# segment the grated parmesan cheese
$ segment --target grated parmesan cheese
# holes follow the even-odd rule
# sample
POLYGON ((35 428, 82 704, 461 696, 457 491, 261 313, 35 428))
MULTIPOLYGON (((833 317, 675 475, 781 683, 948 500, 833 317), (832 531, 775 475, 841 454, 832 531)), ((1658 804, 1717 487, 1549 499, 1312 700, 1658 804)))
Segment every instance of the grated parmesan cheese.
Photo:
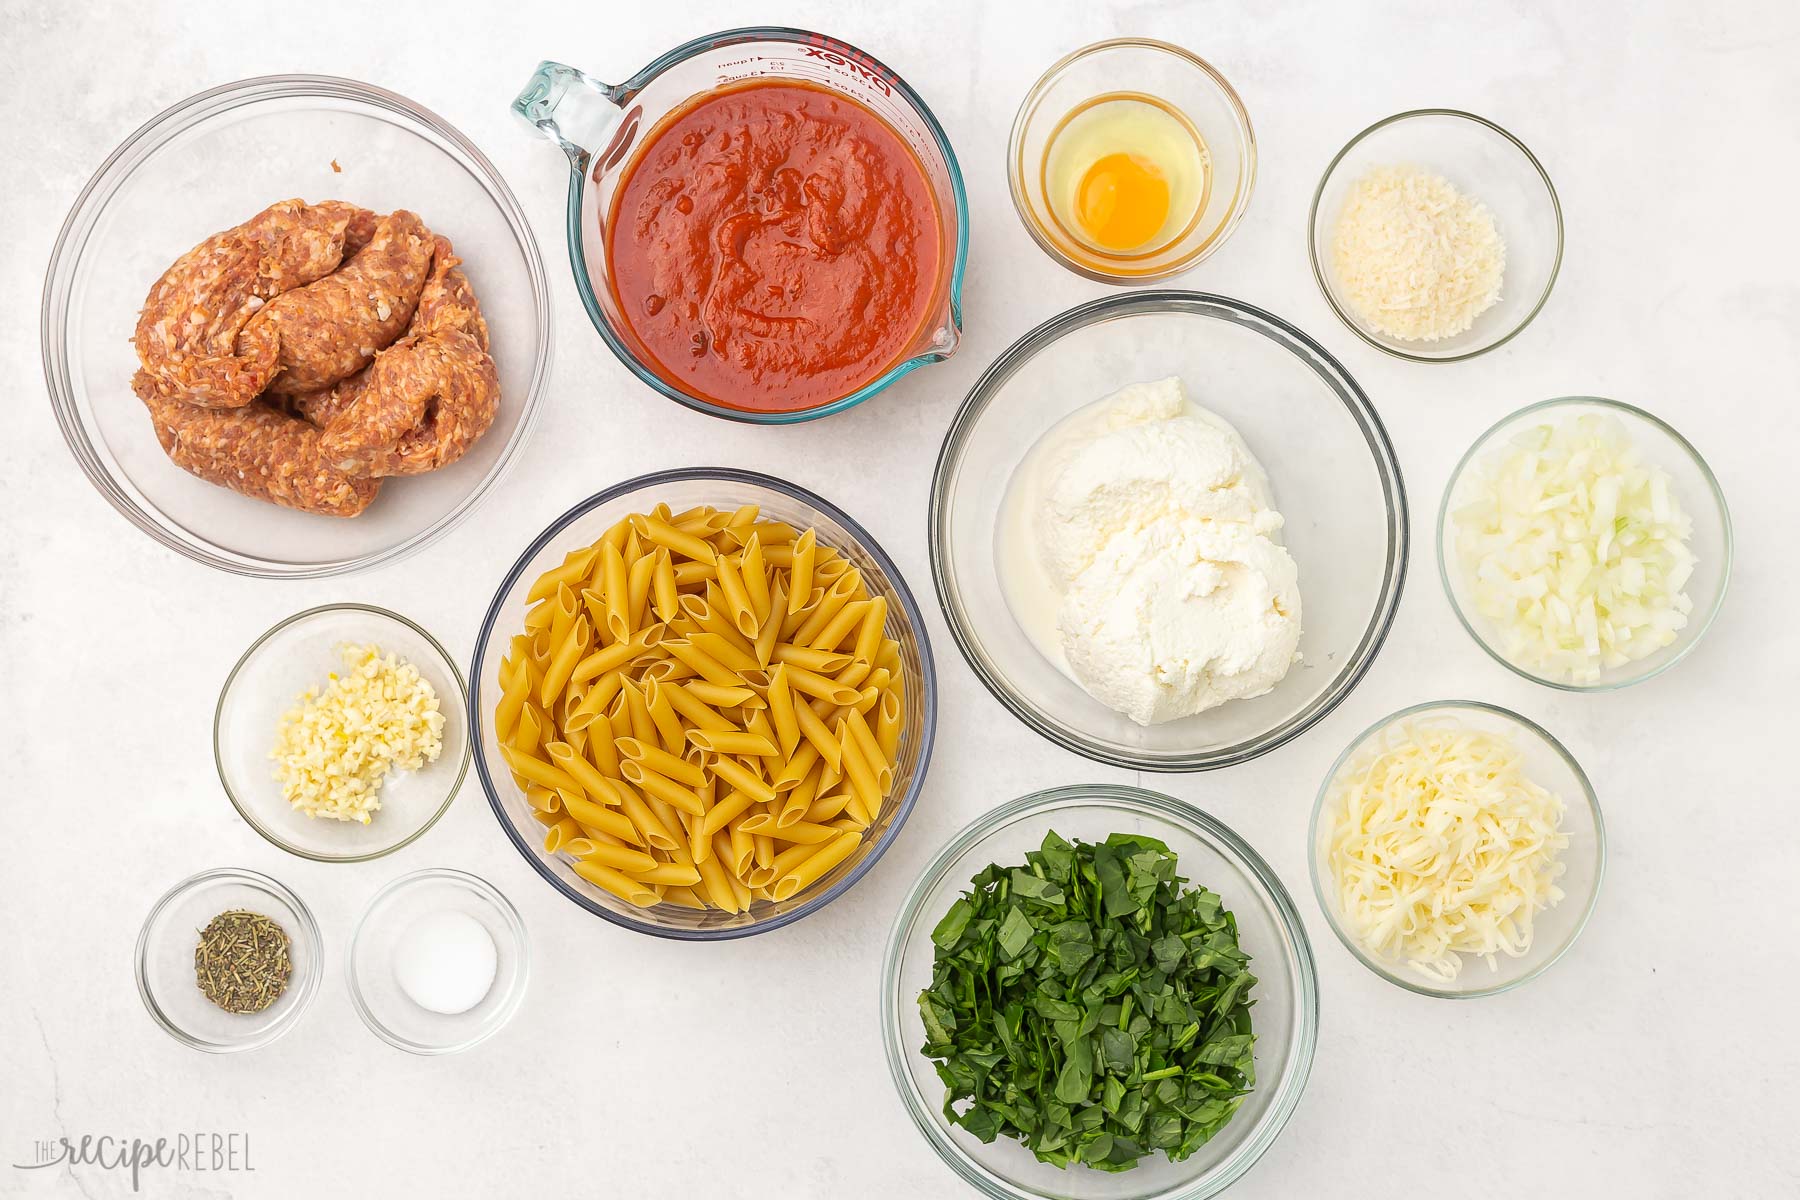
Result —
POLYGON ((1377 333, 1405 341, 1438 341, 1470 330, 1476 318, 1499 301, 1505 265, 1505 245, 1485 204, 1462 193, 1445 178, 1417 167, 1382 166, 1371 171, 1351 186, 1334 233, 1333 261, 1341 292, 1364 324, 1377 333))
POLYGON ((271 755, 286 800, 306 816, 367 823, 380 807, 380 789, 390 770, 417 770, 441 754, 444 719, 434 690, 415 667, 372 645, 347 645, 340 647, 345 671, 332 673, 325 688, 311 687, 298 697, 298 705, 283 717, 271 755))
POLYGON ((1350 935, 1375 956, 1401 960, 1432 982, 1450 983, 1460 974, 1464 955, 1482 956, 1494 970, 1496 953, 1519 957, 1532 945, 1534 915, 1561 900, 1559 854, 1566 846, 1560 798, 1525 777, 1521 755, 1509 737, 1477 729, 1449 717, 1405 723, 1388 729, 1353 757, 1334 780, 1322 815, 1328 860, 1341 917, 1350 935))

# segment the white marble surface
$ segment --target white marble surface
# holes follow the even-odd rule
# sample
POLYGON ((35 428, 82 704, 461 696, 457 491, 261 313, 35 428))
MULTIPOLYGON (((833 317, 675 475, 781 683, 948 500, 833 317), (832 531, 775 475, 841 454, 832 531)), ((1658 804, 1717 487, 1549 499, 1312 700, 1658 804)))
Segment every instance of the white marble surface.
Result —
POLYGON ((1245 298, 1293 320, 1338 353, 1377 403, 1398 446, 1415 512, 1412 574, 1392 639, 1362 687, 1315 731, 1261 761, 1223 773, 1144 780, 1217 813, 1269 857, 1304 911, 1320 966, 1324 1024, 1310 1088, 1289 1128, 1234 1196, 1765 1196, 1800 1191, 1791 1120, 1800 1104, 1795 904, 1796 510, 1800 144, 1800 10, 1788 0, 1550 4, 1047 4, 525 5, 435 4, 372 21, 359 3, 90 5, 4 0, 0 371, 9 417, 0 441, 0 727, 13 731, 0 789, 0 1195, 129 1194, 118 1172, 12 1171, 38 1137, 248 1131, 255 1173, 145 1176, 143 1195, 499 1195, 566 1187, 600 1196, 951 1197, 963 1191, 904 1119, 880 1053, 876 989, 881 944, 905 886, 950 833, 997 799, 1068 780, 1126 777, 1055 750, 1005 714, 973 678, 929 604, 943 686, 940 749, 918 810, 879 869, 834 907, 782 933, 706 948, 651 941, 589 919, 546 888, 503 840, 475 783, 428 837, 375 865, 327 867, 286 857, 243 826, 220 794, 208 748, 219 681, 249 638, 297 608, 351 597, 395 607, 437 632, 464 660, 492 585, 528 533, 579 497, 630 474, 687 463, 757 464, 821 490, 861 516, 929 599, 924 498, 948 416, 981 368, 1031 324, 1106 290, 1061 270, 1031 245, 1007 202, 1001 154, 1015 103, 1049 60, 1088 40, 1129 32, 1178 40, 1217 62, 1245 95, 1263 150, 1250 216, 1223 251, 1180 283, 1245 298), (88 173, 137 124, 190 92, 238 77, 294 70, 352 75, 407 93, 457 124, 495 160, 532 218, 553 280, 558 358, 548 412, 504 489, 442 543, 404 564, 348 579, 289 585, 216 575, 154 545, 108 508, 63 449, 43 393, 33 312, 56 227, 88 173), (686 37, 762 16, 823 28, 874 51, 912 81, 942 117, 968 174, 974 236, 961 352, 853 413, 786 431, 757 431, 681 412, 628 377, 589 328, 562 262, 563 160, 513 121, 505 106, 542 56, 617 79, 686 37), (1486 697, 1542 720, 1588 765, 1610 817, 1612 862, 1595 922, 1570 958, 1522 992, 1470 1005, 1417 999, 1370 976, 1332 939, 1306 887, 1305 819, 1319 776, 1352 733, 1387 710, 1442 694, 1486 697), (1736 514, 1739 560, 1722 621, 1693 657, 1659 680, 1611 697, 1566 696, 1514 679, 1459 631, 1434 576, 1429 515, 1458 453, 1491 420, 1531 399, 1585 390, 1645 404, 1686 432, 1714 464, 1736 514), (1504 349, 1466 365, 1413 366, 1380 356, 1336 324, 1308 273, 1302 229, 1312 187, 1331 152, 1371 119, 1421 104, 1466 107, 1498 119, 1535 147, 1560 188, 1570 232, 1562 280, 1539 323, 1504 349), (180 1048, 151 1024, 131 986, 130 947, 149 902, 182 876, 225 863, 273 872, 314 905, 331 952, 321 996, 301 1027, 267 1051, 214 1059, 180 1048), (434 863, 487 876, 520 905, 539 952, 529 997, 510 1029, 467 1056, 425 1061, 388 1049, 359 1025, 344 991, 340 956, 355 913, 386 879, 434 863), (838 451, 880 445, 875 495, 838 451))

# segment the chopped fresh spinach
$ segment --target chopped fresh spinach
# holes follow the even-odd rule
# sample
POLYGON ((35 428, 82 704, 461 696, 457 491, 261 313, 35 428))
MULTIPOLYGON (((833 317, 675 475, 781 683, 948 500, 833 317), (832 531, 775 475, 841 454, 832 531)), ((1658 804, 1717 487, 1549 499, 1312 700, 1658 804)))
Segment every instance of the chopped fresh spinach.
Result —
POLYGON ((1228 1122, 1254 1084, 1249 994, 1254 984, 1232 914, 1204 887, 1183 888, 1175 854, 1154 838, 1116 833, 1101 843, 1068 842, 1051 831, 1021 867, 987 866, 943 916, 932 935, 935 951, 932 984, 917 997, 927 1037, 923 1049, 946 1086, 945 1117, 986 1143, 1004 1134, 1021 1140, 1039 1160, 1063 1167, 1078 1163, 1106 1171, 1126 1171, 1155 1149, 1174 1161, 1184 1160, 1228 1122))

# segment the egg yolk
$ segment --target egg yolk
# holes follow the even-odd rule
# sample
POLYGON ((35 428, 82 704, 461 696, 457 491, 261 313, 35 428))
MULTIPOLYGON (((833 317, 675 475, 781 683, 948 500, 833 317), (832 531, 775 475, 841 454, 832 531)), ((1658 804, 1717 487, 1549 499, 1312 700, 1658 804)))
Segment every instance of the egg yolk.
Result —
POLYGON ((1101 157, 1087 169, 1078 187, 1075 214, 1085 233, 1094 243, 1108 250, 1123 251, 1138 248, 1153 238, 1166 222, 1170 211, 1170 188, 1159 167, 1138 155, 1120 152, 1101 157))

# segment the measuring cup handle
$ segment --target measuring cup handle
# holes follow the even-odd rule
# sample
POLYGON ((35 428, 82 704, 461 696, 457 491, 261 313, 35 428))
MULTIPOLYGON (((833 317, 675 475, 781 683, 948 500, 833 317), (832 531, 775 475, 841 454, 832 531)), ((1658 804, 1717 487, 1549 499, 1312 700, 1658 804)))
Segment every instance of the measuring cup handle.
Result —
POLYGON ((512 104, 513 111, 545 137, 561 146, 576 171, 584 170, 594 147, 602 146, 624 114, 622 107, 612 99, 612 87, 571 66, 544 60, 512 104))

